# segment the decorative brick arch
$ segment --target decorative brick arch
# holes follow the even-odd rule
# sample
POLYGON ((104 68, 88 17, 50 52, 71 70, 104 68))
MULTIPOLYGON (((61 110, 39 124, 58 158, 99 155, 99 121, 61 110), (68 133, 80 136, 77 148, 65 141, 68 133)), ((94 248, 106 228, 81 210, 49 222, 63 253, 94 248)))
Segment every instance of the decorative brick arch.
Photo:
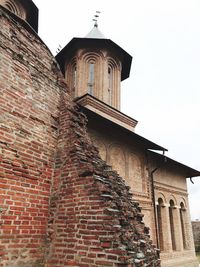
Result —
POLYGON ((112 58, 113 57, 108 57, 108 65, 112 66, 114 68, 118 68, 116 69, 120 70, 121 66, 119 61, 112 58))
POLYGON ((164 205, 168 203, 166 196, 165 197, 164 193, 158 192, 156 195, 156 197, 157 203, 160 197, 163 201, 163 203, 164 205))
POLYGON ((187 206, 187 204, 185 199, 186 198, 182 197, 180 198, 178 203, 181 208, 181 204, 182 202, 186 210, 187 206))
POLYGON ((120 100, 119 102, 119 98, 120 94, 119 95, 120 85, 121 73, 120 66, 120 62, 110 57, 108 57, 107 62, 107 71, 106 76, 108 77, 107 84, 107 91, 106 89, 107 94, 105 94, 105 98, 108 98, 103 101, 105 101, 110 105, 116 107, 118 107, 120 100))
POLYGON ((26 13, 24 9, 20 3, 19 1, 15 0, 0 0, 0 4, 7 8, 9 10, 16 15, 25 20, 26 18, 26 13))
POLYGON ((73 57, 70 61, 65 64, 65 78, 71 94, 74 99, 75 95, 75 89, 77 81, 77 57, 75 57, 77 56, 73 57))
POLYGON ((102 74, 102 69, 103 53, 100 51, 90 51, 84 50, 80 55, 79 59, 79 63, 80 73, 82 73, 82 78, 80 82, 80 87, 81 85, 86 88, 87 88, 86 92, 98 98, 99 96, 99 89, 101 86, 101 81, 100 77, 102 77, 101 72, 102 74))
POLYGON ((170 201, 173 200, 174 204, 174 206, 178 206, 177 198, 172 194, 170 194, 167 200, 167 203, 170 204, 170 201))
POLYGON ((99 58, 104 59, 104 55, 102 51, 93 49, 94 50, 90 49, 83 49, 79 54, 79 59, 83 60, 87 62, 89 60, 90 60, 91 57, 95 58, 99 58))

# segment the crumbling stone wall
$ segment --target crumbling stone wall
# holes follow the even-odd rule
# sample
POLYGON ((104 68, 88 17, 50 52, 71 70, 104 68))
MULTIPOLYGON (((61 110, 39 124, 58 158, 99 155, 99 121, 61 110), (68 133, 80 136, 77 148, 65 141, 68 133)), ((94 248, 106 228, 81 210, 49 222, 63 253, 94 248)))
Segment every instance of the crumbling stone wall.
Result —
POLYGON ((194 240, 195 248, 196 252, 200 252, 200 221, 192 221, 192 227, 194 240))
POLYGON ((148 229, 143 225, 141 209, 138 203, 134 202, 128 188, 121 177, 101 160, 97 151, 91 143, 86 132, 86 119, 77 106, 71 101, 60 73, 56 66, 56 62, 47 48, 34 32, 19 19, 14 16, 10 17, 4 9, 0 8, 1 27, 0 32, 0 104, 0 148, 1 152, 0 161, 0 210, 1 214, 0 267, 36 267, 76 266, 80 267, 115 266, 161 266, 156 250, 153 246, 148 235, 148 229))
POLYGON ((82 267, 113 266, 159 266, 159 260, 157 260, 157 250, 153 247, 148 235, 148 230, 142 222, 143 215, 138 203, 134 202, 127 186, 122 178, 100 159, 97 151, 93 146, 87 136, 85 125, 85 119, 83 115, 73 103, 69 103, 67 99, 67 95, 63 95, 62 99, 60 121, 62 126, 58 146, 59 147, 57 161, 57 175, 56 184, 52 193, 51 210, 51 215, 48 234, 51 246, 49 263, 48 267, 57 266, 78 266, 82 267))

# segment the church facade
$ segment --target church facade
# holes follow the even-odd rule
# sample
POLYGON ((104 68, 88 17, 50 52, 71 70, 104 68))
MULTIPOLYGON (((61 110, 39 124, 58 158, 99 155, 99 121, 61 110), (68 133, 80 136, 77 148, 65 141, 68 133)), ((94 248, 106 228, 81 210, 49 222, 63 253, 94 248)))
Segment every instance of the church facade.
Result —
POLYGON ((86 115, 88 119, 88 131, 92 140, 99 150, 102 159, 110 165, 123 177, 133 193, 134 199, 140 203, 144 217, 145 224, 149 226, 151 230, 151 236, 161 251, 162 266, 198 266, 195 256, 189 211, 186 178, 200 175, 199 172, 165 156, 166 149, 157 145, 135 133, 135 129, 137 124, 136 120, 127 116, 120 111, 120 95, 121 81, 129 77, 132 57, 111 40, 105 38, 103 34, 99 31, 97 23, 93 28, 85 38, 73 38, 60 53, 56 56, 70 90, 71 94, 75 101, 83 107, 83 111, 86 115), (151 152, 156 149, 159 153, 151 152))
POLYGON ((132 59, 128 53, 100 32, 96 23, 90 33, 83 38, 73 38, 57 55, 55 59, 37 35, 38 23, 38 15, 37 8, 32 1, 0 0, 1 10, 1 44, 0 83, 2 92, 1 137, 1 166, 0 179, 2 229, 3 233, 0 245, 2 250, 0 266, 25 267, 37 266, 54 267, 67 266, 90 267, 105 266, 132 267, 136 266, 197 267, 198 262, 195 256, 194 244, 190 219, 186 178, 200 175, 198 171, 165 156, 166 149, 135 133, 137 121, 120 111, 120 94, 121 82, 129 77, 132 59), (39 57, 38 50, 43 57, 39 57), (159 250, 161 262, 158 257, 159 250))

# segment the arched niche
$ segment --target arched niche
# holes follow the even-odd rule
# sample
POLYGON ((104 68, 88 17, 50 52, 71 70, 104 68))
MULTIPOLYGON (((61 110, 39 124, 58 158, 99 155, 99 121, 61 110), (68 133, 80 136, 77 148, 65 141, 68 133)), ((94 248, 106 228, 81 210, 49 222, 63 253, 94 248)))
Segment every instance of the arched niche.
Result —
POLYGON ((77 71, 76 92, 76 96, 81 96, 85 94, 89 94, 97 98, 99 98, 101 89, 102 87, 102 78, 103 80, 102 69, 103 55, 101 51, 88 51, 88 49, 84 49, 82 50, 77 52, 77 71))
POLYGON ((121 146, 117 144, 115 144, 111 146, 109 150, 109 163, 112 167, 113 169, 117 171, 120 176, 125 179, 125 171, 126 167, 125 156, 124 152, 121 146))
POLYGON ((183 245, 183 249, 186 249, 184 250, 188 249, 187 236, 187 232, 186 228, 188 227, 186 227, 187 223, 186 225, 187 220, 185 203, 182 201, 180 204, 180 217, 181 229, 182 237, 183 245))
POLYGON ((160 250, 163 251, 164 249, 164 237, 163 233, 164 227, 164 216, 163 212, 164 204, 163 198, 159 197, 157 201, 157 220, 158 230, 159 246, 160 250))
POLYGON ((158 192, 156 195, 156 199, 159 200, 157 199, 162 199, 163 203, 164 206, 167 202, 166 195, 165 197, 164 193, 158 192))
POLYGON ((120 97, 120 82, 121 74, 119 64, 114 58, 108 57, 106 64, 106 73, 105 77, 107 77, 107 79, 105 79, 106 86, 105 87, 104 98, 104 102, 105 102, 111 106, 112 106, 119 109, 120 97))
POLYGON ((77 81, 77 57, 73 57, 70 61, 66 63, 65 68, 65 78, 70 91, 71 96, 74 98, 76 95, 76 91, 75 93, 77 81))
POLYGON ((175 208, 175 203, 173 199, 171 198, 169 202, 169 218, 170 224, 171 240, 172 249, 173 251, 177 250, 176 246, 176 242, 175 227, 175 216, 174 212, 175 208))
POLYGON ((187 205, 186 201, 184 197, 181 197, 179 200, 179 205, 181 208, 183 205, 185 209, 187 209, 187 205))
POLYGON ((133 190, 138 192, 142 192, 144 191, 143 184, 143 178, 144 174, 142 170, 141 161, 139 157, 136 154, 132 153, 129 155, 128 164, 128 182, 130 186, 131 186, 133 190))
POLYGON ((168 197, 168 202, 169 204, 173 202, 174 207, 178 205, 177 199, 173 194, 169 194, 171 195, 168 197))
POLYGON ((95 146, 98 148, 99 154, 102 159, 102 160, 106 161, 107 159, 107 151, 106 146, 103 141, 102 141, 98 139, 93 137, 92 140, 95 146))

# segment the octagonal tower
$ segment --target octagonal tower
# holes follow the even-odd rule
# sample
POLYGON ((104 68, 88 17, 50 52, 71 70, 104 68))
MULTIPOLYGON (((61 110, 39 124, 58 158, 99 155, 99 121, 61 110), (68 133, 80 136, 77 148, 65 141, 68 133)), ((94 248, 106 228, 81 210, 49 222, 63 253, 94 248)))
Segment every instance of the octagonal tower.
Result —
POLYGON ((60 65, 69 87, 71 93, 74 98, 80 97, 86 94, 88 94, 96 98, 106 104, 116 109, 120 110, 120 82, 129 77, 132 58, 130 55, 110 39, 105 38, 98 28, 97 22, 92 29, 84 38, 73 38, 56 57, 57 60, 60 65))

